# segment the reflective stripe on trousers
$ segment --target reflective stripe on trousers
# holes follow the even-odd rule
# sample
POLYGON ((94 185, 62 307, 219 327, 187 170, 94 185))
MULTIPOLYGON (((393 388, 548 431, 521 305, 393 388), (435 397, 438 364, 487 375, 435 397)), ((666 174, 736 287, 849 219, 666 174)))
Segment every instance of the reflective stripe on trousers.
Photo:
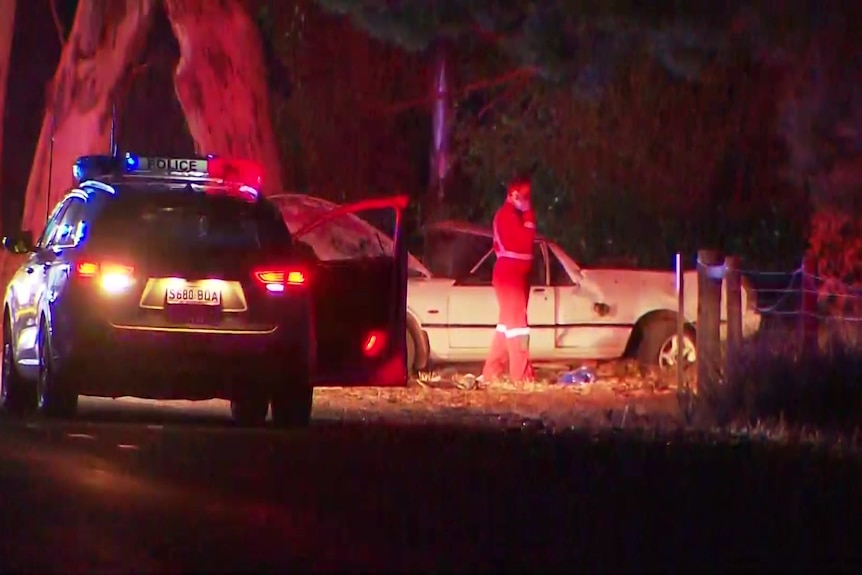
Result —
POLYGON ((509 284, 493 286, 498 303, 500 314, 487 359, 483 368, 483 378, 489 382, 505 372, 507 362, 509 369, 509 377, 511 381, 522 381, 534 379, 534 375, 529 359, 530 330, 527 319, 527 309, 529 298, 529 289, 527 285, 519 286, 509 284))
POLYGON ((510 339, 523 336, 530 336, 530 327, 522 327, 508 328, 503 324, 497 324, 496 331, 503 333, 507 339, 510 339))

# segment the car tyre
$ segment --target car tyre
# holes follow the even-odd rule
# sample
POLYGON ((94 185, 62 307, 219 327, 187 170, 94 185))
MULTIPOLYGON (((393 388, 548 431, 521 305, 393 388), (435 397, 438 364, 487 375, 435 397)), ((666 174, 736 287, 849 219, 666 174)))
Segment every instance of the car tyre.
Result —
MULTIPOLYGON (((637 349, 637 356, 638 362, 644 365, 662 367, 661 360, 660 360, 663 348, 677 335, 677 324, 675 320, 667 319, 662 319, 650 322, 644 327, 641 339, 637 349)), ((688 328, 686 328, 686 337, 693 339, 693 332, 688 328)))
POLYGON ((0 372, 0 411, 6 412, 18 415, 22 415, 33 412, 36 406, 36 388, 21 376, 15 366, 14 348, 10 325, 8 319, 4 321, 3 329, 2 372, 0 372))
POLYGON ((69 418, 76 414, 78 403, 78 394, 61 372, 55 358, 47 325, 43 320, 40 326, 38 337, 39 367, 38 379, 36 387, 37 409, 40 414, 49 417, 69 418))
POLYGON ((294 369, 292 375, 279 382, 278 386, 272 391, 271 401, 273 422, 275 426, 283 428, 304 428, 310 424, 313 407, 313 389, 310 372, 306 363, 294 369))
POLYGON ((255 427, 264 425, 266 420, 269 408, 269 402, 268 398, 264 393, 254 392, 249 390, 241 393, 230 401, 231 414, 235 423, 241 426, 255 427))

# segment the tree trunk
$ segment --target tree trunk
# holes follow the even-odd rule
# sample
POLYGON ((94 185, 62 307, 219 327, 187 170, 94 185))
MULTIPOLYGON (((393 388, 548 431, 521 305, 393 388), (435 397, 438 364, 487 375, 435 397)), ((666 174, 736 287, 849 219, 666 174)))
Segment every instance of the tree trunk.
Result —
MULTIPOLYGON (((8 72, 11 60, 11 56, 14 33, 14 25, 17 0, 0 0, 0 116, 5 117, 5 103, 7 91, 8 72)), ((0 157, 2 157, 2 146, 4 133, 3 128, 5 122, 0 121, 0 157)))
MULTIPOLYGON (((5 103, 7 91, 8 73, 11 62, 11 57, 14 34, 14 28, 17 0, 0 0, 0 118, 5 119, 6 113, 5 103)), ((10 254, 4 251, 0 255, 0 285, 5 286, 11 276, 6 270, 10 254)), ((2 157, 2 147, 5 121, 0 121, 0 157, 2 157)))
POLYGON ((451 165, 450 150, 452 111, 450 88, 451 84, 447 62, 447 49, 441 42, 436 48, 432 88, 432 99, 433 103, 432 116, 431 153, 429 187, 424 203, 425 208, 423 218, 427 223, 446 219, 448 215, 446 200, 446 186, 451 165))
POLYGON ((130 66, 138 57, 144 45, 151 22, 156 0, 80 0, 73 25, 48 92, 46 110, 26 192, 22 229, 30 229, 37 235, 44 226, 47 213, 73 183, 72 166, 78 155, 109 153, 112 106, 130 66))
POLYGON ((263 164, 265 172, 263 187, 264 195, 283 192, 279 155, 273 131, 260 32, 241 3, 236 0, 165 0, 168 16, 178 42, 181 56, 175 73, 175 89, 199 154, 212 154, 256 160, 263 164))

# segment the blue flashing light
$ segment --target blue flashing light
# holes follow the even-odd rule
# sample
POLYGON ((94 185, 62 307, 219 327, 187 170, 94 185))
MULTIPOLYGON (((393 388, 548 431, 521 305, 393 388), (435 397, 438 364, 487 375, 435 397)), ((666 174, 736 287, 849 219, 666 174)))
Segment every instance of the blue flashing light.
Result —
POLYGON ((134 171, 138 170, 140 164, 139 157, 130 153, 126 153, 125 158, 125 169, 128 171, 134 171))
POLYGON ((117 163, 116 158, 110 155, 91 155, 79 157, 76 161, 73 167, 73 172, 76 182, 80 182, 83 180, 96 179, 115 172, 117 168, 117 163))

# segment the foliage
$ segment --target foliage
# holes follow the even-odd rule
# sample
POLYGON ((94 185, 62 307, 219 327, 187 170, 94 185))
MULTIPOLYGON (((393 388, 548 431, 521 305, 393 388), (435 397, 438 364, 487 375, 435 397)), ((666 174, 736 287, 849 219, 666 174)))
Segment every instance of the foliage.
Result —
POLYGON ((427 124, 414 117, 387 115, 386 110, 394 102, 412 97, 426 89, 427 70, 417 56, 403 55, 399 49, 385 45, 352 28, 348 22, 324 13, 312 1, 296 0, 289 2, 265 0, 258 4, 258 20, 274 60, 270 65, 280 71, 282 88, 273 94, 276 130, 280 141, 288 190, 305 192, 339 202, 382 193, 415 192, 425 162, 424 149, 409 149, 417 131, 425 135, 427 124))
POLYGON ((668 266, 677 250, 691 253, 710 241, 736 253, 755 253, 772 258, 796 247, 795 265, 801 245, 802 221, 790 215, 799 209, 767 175, 771 142, 761 142, 761 165, 743 166, 731 156, 746 136, 761 132, 750 113, 756 91, 743 86, 735 91, 732 78, 739 71, 716 67, 704 74, 700 84, 679 82, 664 74, 658 64, 644 57, 628 66, 598 100, 583 97, 566 87, 543 82, 500 88, 478 114, 469 106, 464 106, 455 130, 456 150, 462 159, 461 168, 477 186, 468 217, 487 217, 499 201, 499 182, 530 165, 536 164, 536 198, 542 230, 561 241, 583 260, 614 256, 636 256, 642 266, 668 266), (789 233, 775 233, 783 223, 789 233), (740 172, 747 181, 738 182, 740 172))
POLYGON ((809 252, 814 256, 817 263, 817 275, 824 279, 818 286, 830 315, 843 316, 848 313, 858 318, 862 312, 859 288, 862 284, 862 219, 859 215, 833 208, 821 207, 812 216, 811 232, 809 238, 809 252))
POLYGON ((862 352, 859 347, 840 340, 830 342, 817 353, 800 353, 793 338, 785 337, 782 344, 758 342, 751 342, 742 349, 737 363, 718 392, 711 397, 709 408, 722 419, 742 421, 748 423, 783 421, 795 427, 814 426, 820 429, 849 432, 855 431, 862 417, 862 352))
POLYGON ((823 30, 812 39, 786 85, 781 108, 781 133, 788 145, 790 157, 783 175, 791 184, 808 188, 816 212, 812 217, 809 252, 818 262, 818 274, 826 278, 830 291, 862 286, 862 269, 859 262, 862 255, 862 207, 859 194, 862 189, 862 91, 858 90, 862 82, 862 51, 859 47, 854 26, 850 24, 832 26, 823 30))
POLYGON ((669 0, 647 3, 624 1, 553 0, 540 2, 527 0, 438 0, 434 2, 393 2, 386 0, 317 0, 328 10, 349 17, 356 26, 375 37, 414 51, 425 50, 436 42, 467 43, 484 40, 492 43, 517 65, 537 67, 549 78, 576 79, 588 70, 614 68, 642 43, 668 71, 690 78, 698 76, 703 65, 719 57, 735 44, 748 43, 754 48, 786 46, 795 42, 810 22, 813 2, 802 2, 797 10, 781 12, 773 3, 756 1, 740 2, 681 2, 669 0))
POLYGON ((486 219, 499 200, 500 184, 515 170, 535 165, 543 231, 560 239, 582 259, 635 254, 643 265, 666 266, 675 250, 690 252, 710 244, 738 254, 760 256, 756 264, 778 268, 798 265, 806 223, 798 207, 805 199, 800 185, 779 178, 776 168, 785 162, 784 143, 775 139, 775 80, 771 68, 784 52, 803 46, 820 13, 812 3, 780 17, 770 3, 663 2, 649 6, 626 2, 498 2, 477 0, 422 3, 374 1, 317 0, 326 9, 349 17, 358 29, 408 50, 421 52, 444 42, 464 79, 455 138, 461 165, 455 181, 464 187, 462 205, 450 207, 451 215, 486 219), (518 75, 511 70, 531 70, 536 75, 518 75))

